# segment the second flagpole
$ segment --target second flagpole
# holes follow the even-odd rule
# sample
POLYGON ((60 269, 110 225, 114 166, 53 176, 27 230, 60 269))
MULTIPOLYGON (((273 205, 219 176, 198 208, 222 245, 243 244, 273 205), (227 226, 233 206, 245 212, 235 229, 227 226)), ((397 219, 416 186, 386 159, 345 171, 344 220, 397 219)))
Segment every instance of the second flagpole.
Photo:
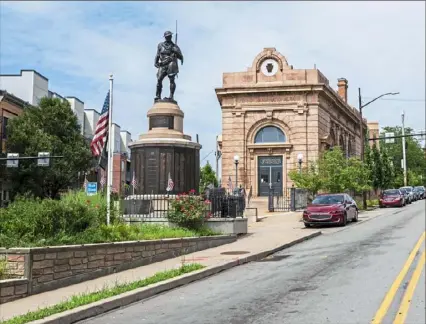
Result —
POLYGON ((107 168, 108 172, 107 179, 107 223, 108 226, 110 223, 111 207, 111 196, 113 181, 113 152, 112 154, 113 149, 111 132, 112 126, 113 102, 113 76, 111 73, 109 77, 110 87, 109 105, 108 128, 108 157, 107 168))

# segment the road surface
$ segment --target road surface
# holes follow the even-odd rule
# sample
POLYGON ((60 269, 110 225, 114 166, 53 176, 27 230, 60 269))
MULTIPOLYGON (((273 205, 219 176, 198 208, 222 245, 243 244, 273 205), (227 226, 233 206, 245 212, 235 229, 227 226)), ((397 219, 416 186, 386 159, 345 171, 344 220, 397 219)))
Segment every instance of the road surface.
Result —
POLYGON ((82 322, 86 324, 234 324, 319 324, 371 323, 375 317, 376 323, 392 323, 399 311, 405 324, 425 324, 425 279, 424 260, 420 259, 426 243, 420 240, 425 231, 425 199, 403 208, 387 209, 379 216, 369 221, 351 224, 340 231, 331 232, 278 253, 271 258, 237 267, 206 279, 82 322), (406 275, 397 280, 402 268, 406 270, 406 275), (417 242, 418 251, 411 253, 417 242), (411 254, 412 262, 407 265, 411 254))

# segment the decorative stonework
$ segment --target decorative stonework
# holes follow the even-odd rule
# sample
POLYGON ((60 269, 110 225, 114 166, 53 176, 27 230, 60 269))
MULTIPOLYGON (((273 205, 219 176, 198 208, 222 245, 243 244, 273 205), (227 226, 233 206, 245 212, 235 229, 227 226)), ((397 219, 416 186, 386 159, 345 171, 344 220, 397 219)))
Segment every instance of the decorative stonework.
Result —
POLYGON ((288 63, 287 59, 273 48, 265 48, 254 60, 251 67, 243 72, 223 73, 223 87, 215 90, 222 109, 222 184, 226 183, 230 177, 235 183, 235 166, 233 160, 235 153, 241 157, 238 167, 239 184, 243 183, 247 190, 253 186, 253 194, 257 195, 259 176, 257 162, 258 156, 281 156, 283 160, 282 183, 283 187, 291 187, 292 183, 287 176, 289 170, 297 167, 297 154, 302 153, 307 160, 305 166, 318 157, 321 151, 339 143, 343 138, 343 146, 349 149, 350 136, 354 136, 352 149, 358 153, 360 148, 356 115, 352 107, 343 102, 335 90, 331 89, 325 76, 318 69, 294 69, 288 63), (276 126, 286 135, 286 142, 270 143, 253 143, 257 132, 265 126, 276 126))

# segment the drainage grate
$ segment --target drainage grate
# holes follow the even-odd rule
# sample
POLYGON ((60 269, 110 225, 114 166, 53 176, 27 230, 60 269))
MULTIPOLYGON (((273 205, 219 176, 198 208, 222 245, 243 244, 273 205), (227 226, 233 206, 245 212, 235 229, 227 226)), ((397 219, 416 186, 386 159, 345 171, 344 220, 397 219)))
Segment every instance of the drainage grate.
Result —
POLYGON ((228 252, 223 252, 220 254, 225 255, 238 255, 251 253, 248 251, 226 251, 228 252))
POLYGON ((279 261, 287 258, 291 256, 292 255, 272 255, 257 261, 258 262, 264 262, 279 261))

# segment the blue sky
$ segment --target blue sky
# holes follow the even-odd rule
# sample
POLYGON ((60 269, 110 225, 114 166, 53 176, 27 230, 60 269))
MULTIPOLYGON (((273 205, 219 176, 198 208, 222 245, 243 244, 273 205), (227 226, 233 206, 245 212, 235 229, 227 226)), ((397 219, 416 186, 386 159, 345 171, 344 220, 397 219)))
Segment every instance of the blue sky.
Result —
MULTIPOLYGON (((346 77, 349 82, 349 103, 357 107, 357 90, 360 86, 366 101, 385 92, 400 92, 400 96, 385 100, 380 100, 365 109, 364 113, 369 120, 378 120, 381 126, 400 124, 400 111, 406 110, 406 125, 419 130, 425 128, 425 7, 424 1, 412 2, 209 2, 111 2, 67 1, 31 2, 3 1, 0 5, 0 74, 17 73, 22 69, 34 69, 48 77, 51 90, 66 96, 75 96, 84 101, 86 107, 100 110, 108 87, 108 74, 113 73, 115 78, 114 119, 122 128, 131 132, 134 140, 147 129, 146 111, 152 106, 156 81, 153 63, 156 47, 166 29, 174 30, 176 18, 179 23, 178 42, 186 58, 177 82, 176 98, 185 114, 185 132, 194 138, 197 133, 203 146, 201 154, 202 159, 214 149, 215 136, 221 132, 221 112, 213 89, 221 86, 223 72, 244 71, 264 47, 276 47, 295 68, 313 68, 314 64, 325 74, 335 89, 338 77, 346 77)), ((204 161, 214 162, 214 155, 210 154, 204 161)), ((166 81, 164 94, 168 94, 168 82, 166 81)))

